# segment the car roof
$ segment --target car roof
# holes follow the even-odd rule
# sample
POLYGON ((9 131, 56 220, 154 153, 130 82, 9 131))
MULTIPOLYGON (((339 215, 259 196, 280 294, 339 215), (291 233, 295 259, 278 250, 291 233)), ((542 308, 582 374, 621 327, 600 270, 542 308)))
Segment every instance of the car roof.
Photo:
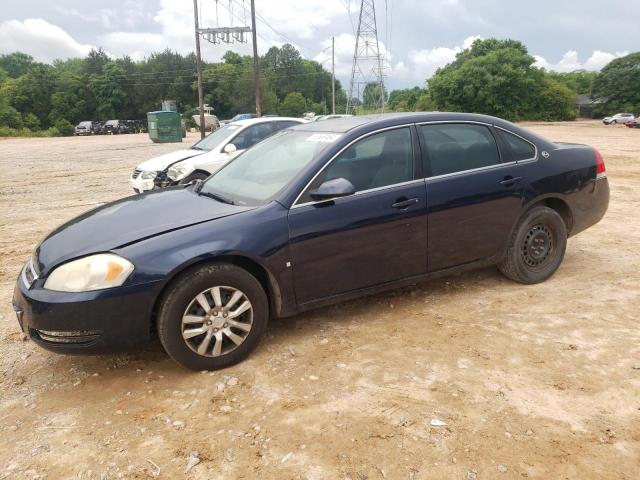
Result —
POLYGON ((266 123, 278 121, 294 121, 300 123, 304 123, 303 119, 292 117, 262 117, 256 118, 237 120, 226 124, 227 125, 248 126, 261 123, 266 123))
POLYGON ((346 134, 350 137, 356 137, 376 130, 414 123, 441 122, 466 122, 493 125, 521 136, 535 143, 541 148, 552 148, 552 143, 529 130, 506 120, 491 116, 471 113, 447 112, 398 112, 372 115, 345 117, 323 121, 306 123, 290 127, 289 130, 312 132, 346 134))
POLYGON ((515 125, 499 118, 485 115, 468 113, 448 112, 399 112, 395 113, 388 113, 373 115, 354 116, 331 119, 331 121, 303 123, 301 126, 289 127, 296 130, 326 132, 337 133, 345 133, 360 127, 368 127, 367 130, 389 127, 406 123, 413 123, 443 121, 476 122, 490 124, 512 129, 515 125))

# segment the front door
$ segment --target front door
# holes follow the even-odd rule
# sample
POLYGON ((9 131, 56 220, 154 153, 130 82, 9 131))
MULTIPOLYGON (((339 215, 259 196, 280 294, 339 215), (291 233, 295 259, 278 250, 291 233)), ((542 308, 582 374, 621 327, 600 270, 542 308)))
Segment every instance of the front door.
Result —
POLYGON ((524 165, 520 165, 500 153, 493 131, 489 126, 477 124, 436 123, 418 126, 425 156, 425 167, 428 177, 426 181, 428 203, 429 231, 428 235, 429 247, 428 261, 429 271, 435 271, 493 257, 504 249, 512 228, 521 210, 524 184, 524 165))
POLYGON ((426 194, 424 181, 415 177, 415 160, 412 145, 412 132, 410 127, 403 127, 369 135, 351 145, 338 156, 316 177, 290 211, 289 222, 291 253, 297 301, 301 304, 343 293, 408 277, 426 272, 427 242, 426 194), (344 177, 355 186, 356 194, 326 202, 314 202, 308 193, 325 181, 344 177))

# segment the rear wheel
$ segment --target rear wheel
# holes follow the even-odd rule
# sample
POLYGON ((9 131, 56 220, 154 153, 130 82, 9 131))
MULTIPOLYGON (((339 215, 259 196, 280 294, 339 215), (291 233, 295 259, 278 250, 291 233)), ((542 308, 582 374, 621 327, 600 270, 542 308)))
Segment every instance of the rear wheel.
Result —
POLYGON ((515 229, 503 260, 499 268, 504 275, 515 281, 526 284, 533 284, 543 282, 554 274, 562 262, 566 250, 567 236, 566 226, 561 216, 553 209, 543 206, 538 206, 527 212, 519 221, 515 229))
POLYGON ((165 295, 160 306, 157 325, 158 335, 165 350, 175 361, 187 368, 195 370, 211 370, 223 368, 234 364, 246 357, 257 345, 266 328, 269 314, 267 296, 258 280, 243 269, 230 264, 216 263, 199 267, 180 277, 165 295))

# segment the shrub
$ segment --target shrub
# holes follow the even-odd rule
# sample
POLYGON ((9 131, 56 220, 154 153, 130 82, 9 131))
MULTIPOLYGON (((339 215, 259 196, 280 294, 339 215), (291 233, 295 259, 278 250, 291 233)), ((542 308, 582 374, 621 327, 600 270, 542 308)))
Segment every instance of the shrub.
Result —
POLYGON ((68 136, 73 135, 75 129, 74 125, 65 119, 59 119, 55 122, 54 126, 62 136, 68 136))

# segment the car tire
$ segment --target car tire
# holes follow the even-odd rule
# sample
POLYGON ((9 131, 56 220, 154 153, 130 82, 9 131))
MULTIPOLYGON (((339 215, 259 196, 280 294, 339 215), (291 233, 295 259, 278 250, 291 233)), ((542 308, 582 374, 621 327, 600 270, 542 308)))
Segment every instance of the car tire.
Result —
POLYGON ((617 124, 617 120, 612 120, 610 123, 611 125, 615 125, 617 124))
POLYGON ((499 268, 505 276, 517 282, 525 284, 534 284, 542 282, 552 276, 562 263, 566 249, 567 239, 567 230, 563 218, 554 210, 544 206, 537 206, 526 212, 520 219, 515 227, 505 254, 499 268))
POLYGON ((203 172, 194 172, 189 175, 183 179, 178 182, 181 185, 185 185, 197 180, 203 180, 208 179, 209 175, 203 172))
POLYGON ((259 281, 247 271, 234 265, 226 263, 211 263, 191 269, 174 281, 161 300, 157 318, 157 332, 164 349, 172 359, 186 368, 199 371, 221 369, 237 363, 246 357, 258 344, 266 329, 269 316, 269 305, 266 294, 259 281), (205 306, 211 307, 207 312, 205 306))

